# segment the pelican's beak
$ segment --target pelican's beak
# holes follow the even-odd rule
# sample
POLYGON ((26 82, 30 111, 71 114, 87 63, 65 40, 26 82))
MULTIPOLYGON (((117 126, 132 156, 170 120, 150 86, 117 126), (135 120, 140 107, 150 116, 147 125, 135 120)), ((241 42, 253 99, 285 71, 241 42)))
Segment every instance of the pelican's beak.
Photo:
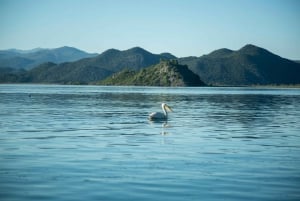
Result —
POLYGON ((170 106, 166 105, 165 106, 166 110, 169 112, 173 112, 172 108, 170 106))

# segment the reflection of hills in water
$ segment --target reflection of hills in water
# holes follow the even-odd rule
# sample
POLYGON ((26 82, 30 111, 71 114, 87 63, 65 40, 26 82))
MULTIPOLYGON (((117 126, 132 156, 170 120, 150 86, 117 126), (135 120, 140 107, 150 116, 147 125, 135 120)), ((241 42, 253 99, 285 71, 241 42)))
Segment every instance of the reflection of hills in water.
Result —
POLYGON ((216 133, 218 133, 218 138, 258 138, 267 138, 271 135, 276 135, 276 131, 273 131, 272 128, 278 128, 282 126, 285 127, 285 116, 278 116, 277 111, 287 106, 293 107, 294 103, 289 102, 292 101, 279 95, 235 94, 231 94, 227 95, 223 94, 224 95, 204 95, 195 97, 194 101, 198 101, 200 108, 203 108, 200 115, 202 119, 208 122, 208 126, 213 126, 216 133), (233 135, 238 131, 238 137, 233 135), (220 133, 227 133, 227 135, 220 135, 220 133), (225 132, 223 131, 234 131, 232 132, 225 132), (260 132, 256 131, 260 130, 260 132))
POLYGON ((278 97, 274 96, 262 95, 220 95, 216 96, 212 96, 206 97, 206 100, 214 105, 215 103, 218 107, 222 107, 220 109, 212 114, 207 115, 212 118, 224 121, 235 120, 247 125, 252 125, 256 120, 258 124, 259 123, 266 123, 267 119, 264 119, 265 110, 276 110, 280 104, 276 104, 278 97), (223 118, 226 116, 228 118, 223 118))

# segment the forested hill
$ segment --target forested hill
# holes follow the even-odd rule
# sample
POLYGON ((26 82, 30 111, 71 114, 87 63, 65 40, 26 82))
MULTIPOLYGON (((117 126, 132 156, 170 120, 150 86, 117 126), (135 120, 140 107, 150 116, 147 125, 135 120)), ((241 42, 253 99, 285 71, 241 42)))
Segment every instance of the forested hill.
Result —
POLYGON ((201 80, 199 76, 190 71, 186 65, 182 65, 178 64, 177 60, 172 60, 170 61, 162 61, 158 64, 136 71, 128 69, 123 70, 100 82, 97 84, 106 85, 128 85, 149 86, 206 86, 201 80))
POLYGON ((222 86, 260 85, 281 84, 300 84, 300 64, 290 60, 282 58, 279 56, 272 53, 265 49, 252 45, 247 45, 240 49, 241 50, 234 51, 227 49, 221 49, 214 51, 210 54, 199 57, 188 57, 179 59, 180 63, 188 65, 192 71, 201 76, 202 80, 209 85, 222 86))

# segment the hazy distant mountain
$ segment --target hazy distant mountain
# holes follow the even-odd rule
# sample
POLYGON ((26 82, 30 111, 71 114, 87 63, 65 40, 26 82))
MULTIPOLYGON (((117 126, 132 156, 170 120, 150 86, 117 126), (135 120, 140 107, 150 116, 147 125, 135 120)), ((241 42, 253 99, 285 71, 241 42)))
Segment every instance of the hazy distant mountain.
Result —
POLYGON ((200 76, 205 83, 212 85, 249 85, 284 84, 300 84, 300 64, 287 59, 282 58, 262 48, 252 45, 247 45, 237 51, 233 51, 228 49, 221 49, 214 51, 210 54, 199 57, 188 57, 179 59, 180 63, 188 65, 191 70, 200 76))
POLYGON ((47 50, 46 48, 36 48, 29 50, 24 50, 12 48, 12 49, 5 50, 3 51, 12 52, 18 54, 22 54, 33 53, 38 51, 47 50))
POLYGON ((59 64, 59 63, 76 61, 80 59, 92 57, 97 56, 97 54, 90 54, 75 48, 69 47, 60 47, 62 48, 48 49, 36 48, 32 50, 19 50, 15 49, 3 50, 0 51, 0 68, 6 67, 13 68, 17 68, 30 69, 40 64, 47 62, 51 62, 59 64))
POLYGON ((201 81, 199 76, 195 74, 185 65, 181 65, 177 63, 177 60, 172 60, 170 61, 162 61, 158 64, 137 71, 126 69, 120 72, 114 74, 108 78, 98 83, 102 85, 128 85, 149 86, 204 86, 205 84, 201 81))

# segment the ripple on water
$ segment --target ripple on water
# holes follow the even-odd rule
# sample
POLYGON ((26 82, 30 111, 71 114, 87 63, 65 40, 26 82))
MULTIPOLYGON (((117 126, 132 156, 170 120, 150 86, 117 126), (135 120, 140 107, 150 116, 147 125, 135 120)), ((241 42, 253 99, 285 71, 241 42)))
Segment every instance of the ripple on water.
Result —
POLYGON ((243 88, 177 88, 117 87, 30 85, 0 85, 0 92, 0 188, 0 197, 7 200, 190 200, 300 200, 299 186, 300 164, 300 124, 296 121, 300 115, 300 90, 294 90, 243 88), (174 110, 167 122, 151 122, 146 119, 149 112, 160 111, 160 102, 167 102, 174 110))

